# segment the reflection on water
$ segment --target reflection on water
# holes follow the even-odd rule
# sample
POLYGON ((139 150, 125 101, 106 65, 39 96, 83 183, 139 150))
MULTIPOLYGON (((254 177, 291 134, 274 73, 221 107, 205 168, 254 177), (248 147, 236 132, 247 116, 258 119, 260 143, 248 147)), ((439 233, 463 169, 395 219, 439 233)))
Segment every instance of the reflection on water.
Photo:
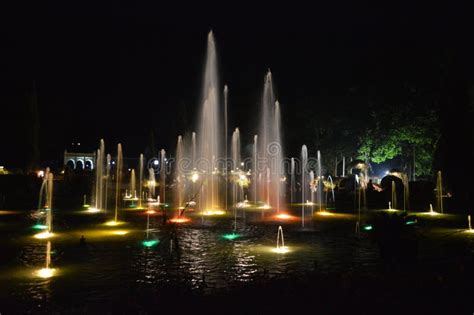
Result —
POLYGON ((0 303, 20 305, 26 310, 38 310, 53 305, 58 310, 92 303, 99 305, 105 301, 127 296, 129 292, 162 292, 172 290, 196 292, 200 294, 206 294, 265 279, 283 277, 304 277, 310 272, 317 272, 322 274, 352 271, 362 274, 370 274, 379 264, 379 256, 377 247, 365 237, 356 238, 353 231, 353 219, 349 216, 341 220, 337 216, 318 219, 303 230, 297 222, 285 222, 262 219, 261 213, 248 211, 245 216, 240 213, 236 231, 240 236, 236 238, 223 238, 225 234, 233 233, 233 217, 206 218, 196 215, 185 225, 164 225, 161 216, 150 216, 149 230, 146 234, 146 215, 139 211, 127 213, 126 222, 118 228, 105 226, 106 218, 100 215, 94 217, 81 215, 72 211, 58 214, 57 225, 58 237, 51 239, 51 266, 59 271, 58 276, 41 280, 34 273, 45 266, 45 252, 48 240, 33 239, 32 220, 28 219, 28 214, 15 215, 7 224, 0 226, 0 232, 4 240, 0 245, 3 255, 0 273, 0 303), (291 251, 285 254, 276 254, 270 250, 275 248, 278 225, 284 225, 285 244, 291 251), (151 246, 143 246, 143 240, 158 240, 151 246), (83 235, 85 242, 79 241, 83 235))

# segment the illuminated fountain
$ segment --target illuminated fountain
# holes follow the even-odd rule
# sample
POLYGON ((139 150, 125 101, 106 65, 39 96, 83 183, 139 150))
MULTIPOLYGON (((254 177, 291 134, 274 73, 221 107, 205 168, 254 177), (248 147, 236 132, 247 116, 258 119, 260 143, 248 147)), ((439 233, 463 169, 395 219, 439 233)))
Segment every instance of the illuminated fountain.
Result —
MULTIPOLYGON (((44 239, 49 238, 53 236, 52 219, 53 221, 52 213, 53 183, 53 175, 48 169, 45 174, 45 178, 43 181, 42 186, 40 190, 40 195, 44 191, 46 196, 44 209, 46 212, 46 217, 44 225, 38 224, 33 227, 37 229, 39 228, 45 230, 45 231, 34 235, 35 238, 40 239, 44 239)), ((40 202, 41 204, 41 199, 40 202)))
POLYGON ((51 263, 51 242, 49 241, 47 242, 46 251, 46 258, 45 267, 38 270, 36 273, 37 276, 44 279, 50 278, 54 276, 56 272, 56 269, 50 267, 51 263))
POLYGON ((104 197, 104 210, 107 211, 108 201, 108 191, 111 174, 111 164, 112 166, 111 159, 111 155, 109 154, 107 154, 106 159, 106 170, 104 190, 105 190, 104 197))
POLYGON ((141 208, 142 208, 142 202, 143 198, 142 193, 143 177, 144 167, 144 158, 143 154, 140 154, 139 161, 139 173, 138 192, 138 207, 141 208))
POLYGON ((274 95, 271 72, 269 70, 265 78, 263 95, 261 107, 261 118, 258 139, 258 147, 257 162, 254 166, 254 171, 259 180, 254 184, 258 185, 257 191, 259 195, 257 199, 265 202, 265 204, 279 211, 284 207, 282 195, 282 179, 284 174, 282 167, 283 156, 281 138, 281 127, 280 106, 274 95))
POLYGON ((167 161, 166 157, 166 153, 164 149, 163 148, 160 152, 160 201, 161 203, 166 204, 165 194, 166 188, 166 165, 167 161))
POLYGON ((474 229, 472 228, 471 221, 471 215, 468 215, 468 232, 470 233, 474 233, 474 229))
POLYGON ((301 217, 302 223, 302 227, 306 226, 305 225, 305 200, 307 187, 310 185, 307 182, 307 175, 306 177, 308 158, 308 154, 306 145, 303 145, 301 151, 301 177, 302 203, 301 209, 302 213, 301 217))
POLYGON ((240 143, 240 133, 238 128, 236 128, 232 135, 231 151, 232 161, 232 167, 231 171, 232 177, 232 205, 234 205, 234 213, 236 209, 235 205, 242 199, 243 195, 243 191, 242 185, 238 185, 240 180, 246 178, 242 171, 239 168, 241 162, 240 143))
POLYGON ((310 197, 310 201, 311 202, 307 203, 311 205, 311 210, 313 216, 314 213, 314 195, 317 189, 317 183, 315 180, 314 176, 314 172, 311 170, 309 173, 309 179, 310 197))
POLYGON ((155 193, 155 189, 156 185, 154 169, 153 168, 149 168, 148 171, 149 175, 148 184, 147 182, 148 192, 148 197, 147 199, 149 203, 151 202, 155 202, 156 200, 154 199, 155 193))
POLYGON ((279 226, 278 228, 277 239, 277 243, 276 247, 272 249, 272 252, 280 254, 284 254, 289 252, 289 249, 286 245, 285 247, 283 231, 282 226, 279 226))
POLYGON ((223 156, 222 151, 222 130, 220 126, 221 117, 218 93, 219 87, 218 82, 216 49, 215 44, 214 37, 212 30, 208 35, 207 51, 202 94, 202 105, 198 133, 199 138, 198 147, 198 161, 197 170, 203 175, 203 183, 200 194, 201 204, 201 209, 205 211, 219 209, 220 205, 219 200, 219 188, 220 184, 219 177, 218 160, 223 156))
POLYGON ((252 166, 253 164, 253 178, 254 204, 257 205, 258 199, 258 186, 259 188, 258 176, 258 135, 254 135, 253 152, 253 161, 252 166))
POLYGON ((335 195, 334 190, 335 186, 332 178, 331 175, 328 175, 328 182, 329 188, 327 193, 326 194, 326 204, 328 203, 327 198, 328 200, 329 189, 331 192, 332 199, 331 202, 334 203, 335 203, 335 195))
POLYGON ((290 203, 293 203, 294 201, 294 195, 293 197, 296 188, 295 185, 295 180, 296 182, 295 175, 295 159, 293 158, 291 158, 290 175, 290 203))
POLYGON ((96 154, 95 171, 96 175, 95 182, 95 202, 94 207, 90 209, 92 212, 96 212, 102 210, 103 208, 104 178, 104 166, 105 146, 104 139, 100 139, 100 146, 96 154))
POLYGON ((437 181, 436 188, 437 192, 436 196, 437 208, 439 213, 444 213, 443 200, 443 190, 442 179, 442 175, 441 171, 438 171, 437 174, 437 181))
POLYGON ((112 221, 107 222, 106 225, 113 226, 117 225, 119 224, 118 219, 118 212, 120 205, 121 184, 122 172, 123 162, 123 158, 122 147, 120 143, 117 146, 117 160, 115 166, 116 166, 115 185, 115 207, 114 220, 112 221))
POLYGON ((176 191, 175 192, 175 207, 178 212, 184 209, 185 199, 185 185, 186 177, 184 171, 184 148, 183 141, 181 136, 179 136, 177 143, 176 155, 175 182, 176 191))
POLYGON ((317 186, 316 190, 317 194, 316 197, 316 201, 319 206, 319 212, 323 212, 323 198, 324 184, 323 180, 322 171, 321 154, 319 150, 317 152, 317 167, 316 171, 317 181, 317 186))

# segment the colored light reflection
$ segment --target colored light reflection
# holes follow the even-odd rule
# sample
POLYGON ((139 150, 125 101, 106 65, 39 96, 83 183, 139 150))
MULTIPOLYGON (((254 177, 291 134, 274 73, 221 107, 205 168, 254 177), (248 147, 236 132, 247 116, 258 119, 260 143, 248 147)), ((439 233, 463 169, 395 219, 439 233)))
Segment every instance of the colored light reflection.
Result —
POLYGON ((417 221, 415 220, 411 220, 404 223, 407 225, 413 225, 417 223, 417 221))
POLYGON ((222 235, 222 239, 223 238, 227 240, 234 240, 240 237, 242 235, 234 233, 229 233, 231 234, 226 234, 222 235))
POLYGON ((272 252, 280 254, 284 254, 289 252, 290 251, 288 247, 286 246, 279 246, 281 247, 276 247, 271 249, 272 252))
POLYGON ((54 276, 56 272, 56 269, 50 268, 43 268, 39 270, 36 273, 37 276, 44 279, 50 278, 54 276))
POLYGON ((190 221, 191 220, 185 217, 180 217, 178 218, 174 218, 170 219, 170 222, 175 223, 176 223, 180 224, 185 223, 190 221))
POLYGON ((158 213, 154 210, 149 210, 145 212, 147 213, 145 214, 150 214, 150 215, 158 213))
POLYGON ((123 230, 115 230, 117 231, 112 231, 111 234, 120 236, 125 235, 129 233, 129 231, 123 230))
POLYGON ((124 224, 124 222, 116 221, 109 221, 105 223, 105 225, 110 226, 115 226, 119 225, 124 224))
POLYGON ((362 228, 367 231, 373 230, 373 226, 369 225, 367 225, 362 228))
POLYGON ((92 207, 94 208, 88 208, 86 211, 86 212, 91 213, 97 213, 101 211, 102 210, 92 207))
POLYGON ((260 209, 271 209, 271 207, 269 205, 265 204, 257 208, 260 209))
POLYGON ((334 215, 333 213, 325 211, 320 211, 316 213, 319 215, 326 216, 330 216, 334 215))
POLYGON ((209 210, 205 210, 201 212, 201 214, 207 216, 220 215, 224 215, 226 212, 222 210, 212 209, 207 209, 209 210))
POLYGON ((466 232, 474 234, 474 229, 468 229, 466 232))
POLYGON ((294 216, 284 213, 279 213, 275 215, 272 218, 277 220, 290 221, 298 220, 298 218, 294 216))
POLYGON ((142 242, 142 245, 145 247, 151 247, 155 246, 159 244, 159 240, 146 240, 142 242))
POLYGON ((46 239, 51 237, 55 235, 54 234, 47 231, 46 232, 42 232, 34 235, 35 238, 40 239, 46 239))
POLYGON ((48 226, 43 224, 37 224, 35 225, 31 228, 38 230, 43 230, 48 228, 48 226))
POLYGON ((88 204, 83 204, 84 209, 85 208, 89 208, 91 206, 88 204))

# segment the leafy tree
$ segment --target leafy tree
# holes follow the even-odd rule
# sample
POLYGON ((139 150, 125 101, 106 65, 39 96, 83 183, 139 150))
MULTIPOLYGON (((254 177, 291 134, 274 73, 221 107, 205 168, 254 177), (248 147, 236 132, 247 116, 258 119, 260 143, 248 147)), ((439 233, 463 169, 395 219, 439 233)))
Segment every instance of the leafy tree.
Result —
POLYGON ((402 161, 402 170, 409 171, 413 166, 413 160, 415 165, 415 172, 417 176, 426 176, 431 175, 433 159, 436 148, 440 135, 438 124, 438 113, 434 110, 428 110, 424 112, 415 110, 413 103, 403 108, 397 107, 389 107, 382 111, 372 111, 371 116, 372 122, 361 137, 359 151, 360 158, 368 157, 369 160, 376 163, 381 163, 395 158, 400 157, 402 161))

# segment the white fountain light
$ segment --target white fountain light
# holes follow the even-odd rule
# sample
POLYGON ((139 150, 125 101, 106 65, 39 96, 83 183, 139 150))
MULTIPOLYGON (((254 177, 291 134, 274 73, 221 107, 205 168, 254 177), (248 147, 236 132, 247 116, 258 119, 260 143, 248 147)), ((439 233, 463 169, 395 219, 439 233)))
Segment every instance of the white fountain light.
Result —
POLYGON ((284 239, 282 226, 279 226, 277 236, 277 245, 276 247, 271 249, 272 252, 280 254, 284 254, 289 252, 290 251, 288 247, 284 245, 284 239), (281 238, 281 243, 280 241, 281 238))
POLYGON ((54 268, 43 268, 39 270, 38 269, 37 273, 36 273, 38 277, 43 278, 45 279, 50 278, 54 276, 56 271, 54 268))
POLYGON ((44 231, 46 232, 42 232, 34 235, 35 238, 40 239, 46 239, 54 236, 54 234, 48 231, 44 231))
POLYGON ((91 213, 97 213, 101 211, 101 210, 94 207, 90 208, 89 207, 86 211, 86 212, 91 213))

